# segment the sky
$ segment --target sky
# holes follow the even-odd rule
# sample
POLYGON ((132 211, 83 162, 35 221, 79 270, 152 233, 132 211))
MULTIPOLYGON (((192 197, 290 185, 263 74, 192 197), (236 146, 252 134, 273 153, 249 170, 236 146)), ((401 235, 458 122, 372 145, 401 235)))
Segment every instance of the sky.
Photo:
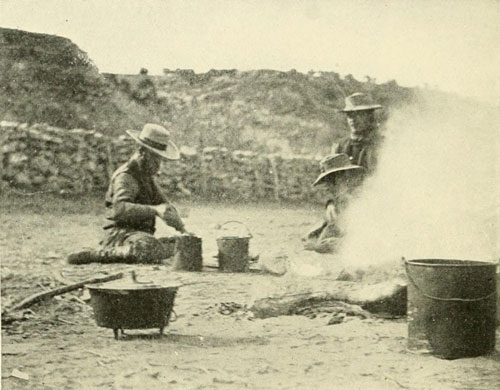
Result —
POLYGON ((228 1, 210 0, 118 0, 0 0, 0 26, 67 37, 88 53, 101 72, 137 74, 141 68, 147 68, 150 74, 161 74, 163 69, 193 69, 197 72, 205 72, 211 69, 237 69, 241 70, 264 69, 308 71, 334 71, 342 75, 351 74, 361 81, 367 74, 381 83, 393 79, 403 86, 427 86, 476 98, 500 106, 500 0, 402 0, 398 1, 318 0, 234 0, 228 1))

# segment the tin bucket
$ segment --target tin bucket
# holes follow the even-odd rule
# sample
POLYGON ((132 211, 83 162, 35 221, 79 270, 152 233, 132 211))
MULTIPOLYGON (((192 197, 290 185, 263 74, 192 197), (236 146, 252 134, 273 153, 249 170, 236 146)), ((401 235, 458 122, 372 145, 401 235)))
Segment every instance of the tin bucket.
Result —
POLYGON ((419 259, 404 262, 408 279, 408 346, 409 350, 431 354, 440 358, 451 359, 479 356, 492 351, 495 347, 496 308, 497 292, 497 263, 463 260, 433 259, 419 259))
POLYGON ((242 223, 238 221, 226 221, 221 227, 227 224, 234 223, 239 224, 245 227, 246 232, 246 236, 223 236, 217 238, 218 254, 219 271, 236 272, 244 272, 248 271, 249 255, 249 241, 252 236, 247 227, 242 223))
POLYGON ((191 235, 182 235, 177 237, 176 236, 173 262, 175 270, 196 271, 202 271, 202 241, 199 237, 191 235))

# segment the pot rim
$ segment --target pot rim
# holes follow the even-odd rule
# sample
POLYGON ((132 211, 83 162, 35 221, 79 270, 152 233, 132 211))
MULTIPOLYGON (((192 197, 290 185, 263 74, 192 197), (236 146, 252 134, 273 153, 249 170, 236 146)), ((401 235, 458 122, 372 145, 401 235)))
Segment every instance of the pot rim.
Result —
POLYGON ((471 260, 467 259, 454 259, 432 258, 427 258, 425 259, 417 259, 405 260, 405 264, 413 266, 440 267, 467 267, 474 266, 472 267, 498 266, 498 263, 493 262, 489 261, 471 260))
POLYGON ((147 285, 141 285, 133 286, 135 285, 123 286, 117 286, 95 285, 85 285, 84 287, 90 290, 94 290, 115 291, 117 292, 122 291, 144 291, 148 290, 155 291, 170 290, 177 291, 180 286, 162 286, 154 284, 147 285))

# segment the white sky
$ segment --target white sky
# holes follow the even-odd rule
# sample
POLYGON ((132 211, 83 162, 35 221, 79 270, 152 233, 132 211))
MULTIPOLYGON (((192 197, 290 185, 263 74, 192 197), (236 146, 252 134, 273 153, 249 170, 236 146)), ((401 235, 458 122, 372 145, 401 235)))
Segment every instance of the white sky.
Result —
POLYGON ((0 0, 0 26, 67 37, 89 54, 101 72, 137 73, 142 66, 153 74, 160 74, 163 68, 181 68, 204 72, 210 69, 266 69, 307 71, 312 70, 335 71, 343 75, 351 73, 360 80, 367 74, 381 82, 392 79, 405 86, 429 86, 478 98, 500 106, 500 1, 496 0, 403 0, 399 1, 313 0, 234 0, 230 1, 206 0, 191 1, 185 0, 42 0, 0 0))

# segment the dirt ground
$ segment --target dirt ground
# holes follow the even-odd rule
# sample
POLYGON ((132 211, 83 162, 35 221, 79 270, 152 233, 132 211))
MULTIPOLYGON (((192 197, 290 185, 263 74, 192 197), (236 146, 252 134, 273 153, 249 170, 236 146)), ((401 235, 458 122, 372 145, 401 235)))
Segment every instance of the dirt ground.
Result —
MULTIPOLYGON (((102 265, 70 266, 64 261, 67 254, 84 246, 95 246, 99 240, 102 224, 100 203, 93 199, 72 200, 33 196, 3 198, 0 236, 2 307, 36 292, 106 273, 135 269, 141 279, 177 283, 200 282, 180 288, 175 301, 176 321, 170 323, 161 337, 156 330, 129 330, 122 340, 114 340, 112 330, 96 326, 91 307, 85 303, 86 291, 80 290, 26 309, 20 320, 2 326, 2 388, 7 389, 147 389, 154 388, 189 389, 500 389, 500 346, 490 355, 471 359, 443 360, 431 356, 412 353, 407 350, 407 325, 404 319, 392 319, 347 317, 342 323, 330 325, 328 312, 311 319, 303 316, 286 316, 256 320, 246 308, 255 296, 261 296, 279 285, 284 278, 260 272, 238 274, 222 273, 207 267, 200 273, 173 271, 169 265, 102 265), (223 302, 235 310, 222 311, 223 302)), ((320 211, 312 208, 270 205, 231 206, 186 204, 181 204, 188 228, 203 238, 204 264, 214 265, 216 225, 228 220, 238 220, 245 223, 252 233, 251 252, 262 256, 290 252, 301 253, 300 237, 307 228, 317 221, 320 211)))

